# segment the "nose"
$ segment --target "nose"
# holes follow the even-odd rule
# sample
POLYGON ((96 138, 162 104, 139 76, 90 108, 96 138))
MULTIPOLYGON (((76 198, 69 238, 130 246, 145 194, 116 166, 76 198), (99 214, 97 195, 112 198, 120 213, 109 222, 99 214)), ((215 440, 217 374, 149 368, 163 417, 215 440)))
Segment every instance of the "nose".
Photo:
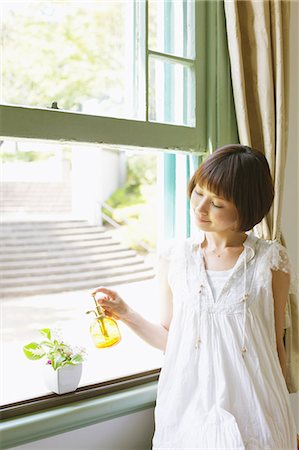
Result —
POLYGON ((209 202, 207 198, 203 197, 201 197, 195 207, 195 212, 198 214, 206 215, 208 214, 209 202))

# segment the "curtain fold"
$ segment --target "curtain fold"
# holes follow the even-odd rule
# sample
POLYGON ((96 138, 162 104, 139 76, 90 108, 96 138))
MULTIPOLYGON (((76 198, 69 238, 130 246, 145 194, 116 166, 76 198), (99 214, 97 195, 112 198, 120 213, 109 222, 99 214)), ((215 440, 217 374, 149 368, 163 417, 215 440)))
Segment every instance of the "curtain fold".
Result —
MULTIPOLYGON (((265 219, 255 228, 255 232, 263 238, 281 240, 280 228, 287 145, 288 121, 289 65, 289 26, 290 6, 289 1, 280 0, 264 1, 256 1, 224 0, 227 35, 236 115, 240 143, 258 149, 264 153, 268 161, 274 182, 275 196, 271 210, 265 219)), ((299 352, 298 335, 298 302, 295 296, 290 296, 286 310, 286 331, 285 340, 287 359, 287 384, 290 393, 299 390, 298 369, 299 352)))
POLYGON ((228 41, 234 97, 240 142, 262 151, 266 155, 274 182, 275 190, 275 197, 272 209, 257 231, 262 236, 267 239, 280 239, 280 220, 286 158, 286 152, 288 121, 288 63, 289 1, 252 1, 224 0, 228 41))

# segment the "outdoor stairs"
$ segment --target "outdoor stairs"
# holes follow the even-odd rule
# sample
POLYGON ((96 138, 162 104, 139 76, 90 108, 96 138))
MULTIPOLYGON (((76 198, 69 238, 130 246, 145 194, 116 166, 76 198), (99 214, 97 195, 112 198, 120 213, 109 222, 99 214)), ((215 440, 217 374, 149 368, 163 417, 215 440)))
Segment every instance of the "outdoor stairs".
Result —
POLYGON ((25 214, 26 216, 36 214, 49 214, 53 215, 70 214, 72 209, 72 198, 71 183, 67 181, 60 182, 0 182, 0 190, 1 202, 0 207, 1 217, 7 217, 25 214))
POLYGON ((149 279, 154 277, 153 267, 145 263, 144 258, 137 255, 136 252, 114 239, 108 228, 89 224, 85 221, 79 220, 56 221, 45 221, 3 222, 0 228, 1 249, 0 266, 1 277, 0 292, 1 298, 12 298, 79 290, 92 289, 101 285, 110 286, 149 279))

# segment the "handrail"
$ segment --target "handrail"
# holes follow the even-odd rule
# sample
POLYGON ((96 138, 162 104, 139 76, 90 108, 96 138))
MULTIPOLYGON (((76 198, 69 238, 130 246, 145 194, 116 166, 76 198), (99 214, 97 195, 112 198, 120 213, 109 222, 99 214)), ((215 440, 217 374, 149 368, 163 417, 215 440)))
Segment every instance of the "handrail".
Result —
MULTIPOLYGON (((102 211, 102 207, 103 207, 113 214, 116 210, 117 209, 113 208, 105 202, 103 201, 100 208, 102 218, 106 220, 109 223, 115 228, 121 228, 121 224, 116 221, 110 217, 102 211)), ((152 247, 151 249, 146 243, 142 241, 138 241, 138 245, 146 250, 148 253, 152 251, 152 247)), ((130 225, 130 222, 123 216, 122 215, 122 220, 126 225, 130 225)))

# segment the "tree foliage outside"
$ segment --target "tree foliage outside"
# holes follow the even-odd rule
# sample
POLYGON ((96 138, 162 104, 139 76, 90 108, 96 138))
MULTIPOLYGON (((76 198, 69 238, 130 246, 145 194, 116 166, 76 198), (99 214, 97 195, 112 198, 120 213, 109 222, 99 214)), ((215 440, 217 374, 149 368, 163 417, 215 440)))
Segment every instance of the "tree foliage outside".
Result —
POLYGON ((74 111, 81 111, 86 101, 95 100, 100 114, 118 112, 120 116, 124 113, 125 75, 126 70, 124 57, 126 41, 125 30, 126 2, 116 1, 107 2, 47 1, 30 1, 26 2, 9 2, 5 5, 2 23, 3 68, 2 79, 2 102, 30 106, 51 107, 52 102, 57 101, 59 108, 74 111))
MULTIPOLYGON (((36 0, 23 2, 6 2, 3 7, 2 28, 2 103, 48 108, 56 101, 60 109, 80 112, 92 104, 96 114, 130 118, 136 112, 128 111, 127 92, 127 84, 137 69, 131 60, 129 68, 126 58, 129 42, 133 37, 132 24, 128 28, 126 20, 130 20, 130 9, 133 3, 120 0, 106 1, 80 2, 74 0, 62 1, 49 0, 43 1, 36 0)), ((127 179, 125 185, 111 196, 106 203, 122 212, 130 223, 129 227, 125 226, 131 246, 137 248, 140 239, 154 247, 155 239, 155 228, 152 223, 155 214, 156 182, 156 156, 136 154, 127 158, 127 179)), ((19 160, 29 162, 49 158, 51 154, 40 153, 34 148, 25 152, 17 148, 14 153, 2 154, 2 162, 19 160)), ((155 22, 150 20, 150 33, 155 22)))
POLYGON ((157 177, 157 155, 153 154, 135 154, 127 157, 127 177, 125 185, 121 188, 116 190, 105 202, 114 209, 113 213, 104 208, 103 211, 110 217, 118 223, 122 225, 120 234, 122 239, 132 248, 140 252, 144 252, 143 244, 152 249, 156 247, 156 207, 157 191, 156 187, 157 177))
POLYGON ((143 186, 155 185, 157 177, 156 172, 156 155, 152 154, 147 154, 145 155, 141 154, 129 155, 128 153, 126 161, 126 171, 127 173, 126 182, 124 186, 116 190, 106 201, 107 204, 113 208, 125 208, 132 205, 146 203, 146 196, 144 192, 143 186))

